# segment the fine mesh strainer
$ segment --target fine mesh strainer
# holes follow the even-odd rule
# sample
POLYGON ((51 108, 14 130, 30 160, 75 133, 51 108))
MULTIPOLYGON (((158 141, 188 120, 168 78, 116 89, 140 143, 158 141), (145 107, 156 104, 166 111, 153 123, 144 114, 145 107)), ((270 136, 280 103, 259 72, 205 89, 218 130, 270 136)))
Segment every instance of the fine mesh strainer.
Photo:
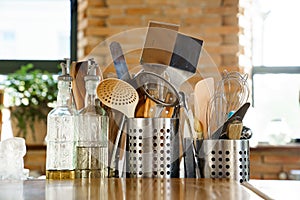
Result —
POLYGON ((178 126, 179 120, 174 118, 129 118, 127 123, 128 145, 128 152, 129 154, 127 162, 128 171, 130 177, 167 178, 179 177, 179 141, 178 126))
POLYGON ((250 158, 249 151, 250 153, 249 146, 249 140, 203 140, 202 146, 200 151, 199 158, 202 162, 201 165, 202 169, 201 170, 204 178, 227 178, 236 180, 241 183, 249 180, 250 175, 250 171, 249 167, 250 163, 249 156, 250 158))
POLYGON ((139 99, 138 94, 134 88, 129 84, 126 82, 119 79, 113 78, 108 78, 102 81, 101 81, 97 87, 97 94, 100 101, 105 105, 121 112, 128 117, 134 117, 134 115, 135 109, 139 99))

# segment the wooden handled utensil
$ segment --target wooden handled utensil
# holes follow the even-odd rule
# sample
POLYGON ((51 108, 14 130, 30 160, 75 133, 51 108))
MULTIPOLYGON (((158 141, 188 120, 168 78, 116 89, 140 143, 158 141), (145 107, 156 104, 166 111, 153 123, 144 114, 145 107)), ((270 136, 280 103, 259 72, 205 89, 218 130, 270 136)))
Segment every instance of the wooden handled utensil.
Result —
POLYGON ((237 120, 235 121, 234 121, 228 125, 227 130, 227 135, 229 139, 237 140, 241 138, 241 135, 243 127, 243 123, 241 121, 237 120))
MULTIPOLYGON (((149 109, 154 107, 158 105, 162 106, 160 108, 161 108, 166 107, 174 107, 178 105, 179 103, 179 95, 177 91, 172 84, 171 84, 165 79, 159 75, 155 73, 144 71, 142 71, 134 77, 130 83, 130 84, 134 86, 134 88, 140 88, 142 93, 147 97, 146 101, 145 112, 143 113, 143 117, 147 117, 150 116, 149 113, 149 109), (163 95, 160 94, 162 91, 163 95)), ((159 110, 157 110, 157 114, 156 116, 156 111, 152 114, 150 115, 156 117, 161 116, 159 110)), ((172 109, 168 109, 168 111, 172 112, 172 109)), ((154 110, 159 109, 157 106, 154 110)), ((172 114, 168 113, 168 117, 172 114)))
POLYGON ((219 139, 221 137, 222 133, 226 132, 227 127, 232 120, 238 117, 240 120, 244 120, 243 119, 247 111, 250 106, 250 103, 248 102, 244 104, 230 117, 230 118, 226 120, 222 126, 221 126, 212 134, 211 139, 219 139))
POLYGON ((194 104, 195 118, 202 127, 203 137, 204 139, 208 139, 208 135, 207 112, 209 102, 213 95, 214 91, 214 82, 213 78, 206 78, 202 80, 201 80, 195 85, 194 94, 194 104))

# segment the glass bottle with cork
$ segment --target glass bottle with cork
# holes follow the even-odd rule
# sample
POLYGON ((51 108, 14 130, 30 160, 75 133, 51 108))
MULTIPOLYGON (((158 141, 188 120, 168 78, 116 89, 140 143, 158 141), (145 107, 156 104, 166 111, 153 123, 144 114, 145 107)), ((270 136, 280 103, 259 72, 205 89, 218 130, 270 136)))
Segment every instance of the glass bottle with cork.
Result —
POLYGON ((75 179, 76 155, 76 147, 77 139, 75 134, 75 130, 74 123, 76 112, 72 90, 72 77, 69 75, 70 61, 69 59, 65 59, 65 63, 61 63, 62 70, 62 74, 58 78, 58 87, 57 104, 55 108, 48 113, 47 120, 47 133, 46 140, 47 144, 46 165, 46 179, 75 179))

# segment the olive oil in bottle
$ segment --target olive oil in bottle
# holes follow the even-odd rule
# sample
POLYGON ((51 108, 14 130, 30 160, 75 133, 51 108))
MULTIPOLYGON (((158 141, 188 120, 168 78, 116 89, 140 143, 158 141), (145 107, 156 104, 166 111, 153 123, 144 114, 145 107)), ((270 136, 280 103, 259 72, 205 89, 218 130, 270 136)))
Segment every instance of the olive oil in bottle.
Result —
POLYGON ((100 80, 100 77, 96 75, 96 73, 98 66, 93 59, 88 59, 88 71, 86 76, 84 77, 86 90, 85 101, 85 106, 79 112, 77 117, 78 121, 77 126, 78 124, 78 136, 77 155, 76 178, 103 178, 108 176, 108 117, 104 109, 100 107, 99 103, 99 99, 97 99, 96 90, 100 80))

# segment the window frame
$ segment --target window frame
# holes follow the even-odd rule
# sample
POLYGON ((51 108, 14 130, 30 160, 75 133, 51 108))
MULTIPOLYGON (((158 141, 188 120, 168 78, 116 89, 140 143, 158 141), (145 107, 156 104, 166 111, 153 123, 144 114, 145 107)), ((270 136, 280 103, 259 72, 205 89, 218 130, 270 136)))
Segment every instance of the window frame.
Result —
MULTIPOLYGON (((6 75, 7 74, 12 73, 18 69, 21 65, 25 65, 29 63, 31 63, 38 69, 45 70, 51 73, 57 73, 60 71, 58 67, 61 62, 62 62, 64 58, 60 59, 62 60, 31 60, 33 59, 27 60, 22 60, 0 59, 0 74, 6 75)), ((70 34, 70 60, 72 61, 76 61, 77 59, 77 9, 78 5, 77 0, 70 0, 70 7, 71 11, 70 22, 71 27, 70 34)))
POLYGON ((254 97, 255 93, 254 82, 254 76, 260 74, 300 74, 300 66, 253 66, 251 71, 252 89, 252 106, 255 107, 254 97))

